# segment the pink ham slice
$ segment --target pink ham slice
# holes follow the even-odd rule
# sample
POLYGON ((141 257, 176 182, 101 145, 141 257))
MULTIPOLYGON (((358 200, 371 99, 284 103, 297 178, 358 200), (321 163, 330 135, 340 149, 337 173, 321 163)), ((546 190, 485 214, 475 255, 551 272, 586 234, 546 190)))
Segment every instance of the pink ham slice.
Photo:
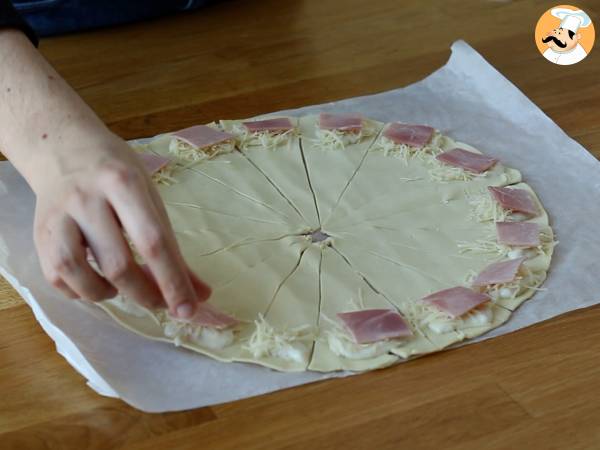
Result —
POLYGON ((272 132, 283 132, 294 129, 294 126, 289 118, 275 118, 273 119, 268 119, 255 121, 251 121, 243 122, 243 125, 251 132, 259 132, 263 131, 272 132))
POLYGON ((370 309, 366 310, 340 313, 336 314, 352 335, 356 343, 360 344, 369 343, 391 338, 407 337, 412 335, 412 331, 406 322, 398 312, 387 309, 370 309))
POLYGON ((363 126, 363 119, 361 115, 355 114, 339 114, 321 113, 319 117, 319 128, 327 130, 335 130, 355 132, 359 132, 363 126))
POLYGON ((539 230, 539 225, 535 223, 525 222, 496 222, 497 238, 498 243, 511 246, 532 247, 540 245, 539 230))
MULTIPOLYGON (((241 322, 231 316, 220 311, 211 304, 205 302, 197 305, 195 315, 188 319, 173 318, 176 320, 200 326, 218 329, 222 329, 234 326, 241 322)), ((140 264, 140 267, 147 276, 156 284, 157 284, 156 280, 149 267, 145 264, 140 264)))
POLYGON ((509 260, 493 263, 485 268, 473 281, 472 285, 478 287, 496 284, 510 283, 515 280, 519 269, 526 258, 525 257, 522 257, 509 260))
POLYGON ((460 286, 442 290, 429 295, 423 298, 422 301, 429 304, 442 311, 454 318, 459 317, 476 307, 490 300, 488 295, 474 291, 465 287, 460 286))
POLYGON ((231 327, 236 325, 240 322, 233 317, 222 312, 213 306, 207 303, 200 303, 197 307, 195 315, 188 319, 175 318, 179 321, 209 328, 222 329, 231 327))
POLYGON ((502 187, 487 187, 493 197, 500 205, 504 209, 522 213, 533 216, 538 215, 538 209, 533 199, 528 191, 521 189, 502 187))
POLYGON ((489 169, 497 163, 498 159, 462 149, 456 148, 442 153, 436 156, 439 161, 445 164, 460 168, 475 173, 482 173, 489 169))
POLYGON ((430 141, 435 130, 431 127, 423 125, 413 125, 397 123, 389 123, 382 135, 397 144, 403 144, 414 147, 422 147, 430 141))
POLYGON ((224 132, 205 125, 197 125, 171 133, 174 136, 193 147, 200 148, 204 148, 219 144, 225 141, 234 139, 235 136, 229 133, 224 132))
POLYGON ((164 168, 170 163, 172 159, 165 157, 149 153, 141 153, 137 155, 141 160, 147 172, 152 175, 164 168))

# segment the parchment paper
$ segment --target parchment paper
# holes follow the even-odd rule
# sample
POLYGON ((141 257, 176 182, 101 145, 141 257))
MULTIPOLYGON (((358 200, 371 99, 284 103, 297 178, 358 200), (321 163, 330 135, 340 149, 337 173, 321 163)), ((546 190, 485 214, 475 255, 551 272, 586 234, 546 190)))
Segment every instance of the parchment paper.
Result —
MULTIPOLYGON (((545 288, 518 310, 507 324, 472 342, 504 334, 563 313, 600 302, 600 234, 597 230, 600 222, 600 163, 580 145, 569 137, 513 85, 462 40, 452 44, 452 54, 447 64, 423 80, 407 87, 375 95, 350 99, 286 112, 293 115, 319 111, 357 111, 380 121, 396 120, 429 124, 458 140, 466 142, 522 171, 524 179, 537 192, 548 212, 559 241, 545 288)), ((188 409, 256 395, 308 382, 346 374, 280 373, 246 364, 222 364, 205 357, 162 343, 146 340, 119 327, 100 310, 89 305, 60 298, 43 279, 32 241, 33 196, 23 180, 9 163, 0 163, 0 271, 27 301, 44 329, 55 342, 58 352, 88 380, 88 385, 101 394, 119 397, 136 408, 153 412, 188 409)))

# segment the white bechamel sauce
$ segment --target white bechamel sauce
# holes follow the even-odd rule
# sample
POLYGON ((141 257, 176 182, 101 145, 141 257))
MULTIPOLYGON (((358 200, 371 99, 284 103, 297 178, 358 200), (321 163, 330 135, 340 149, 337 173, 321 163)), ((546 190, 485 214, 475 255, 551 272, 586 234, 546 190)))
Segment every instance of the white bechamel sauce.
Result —
POLYGON ((522 222, 527 220, 530 218, 526 215, 521 213, 510 213, 509 217, 510 221, 517 222, 522 222))
POLYGON ((477 327, 484 326, 490 324, 493 319, 493 312, 491 308, 487 307, 476 309, 466 314, 461 320, 465 327, 477 327))
POLYGON ((390 342, 384 341, 367 344, 358 344, 354 342, 347 336, 336 331, 327 331, 326 336, 328 345, 331 351, 335 354, 342 357, 355 360, 368 359, 376 357, 386 353, 395 346, 390 342))
POLYGON ((489 306, 485 306, 474 309, 462 316, 457 318, 441 318, 432 320, 427 324, 430 330, 437 334, 442 334, 454 331, 464 330, 464 329, 469 328, 480 327, 490 325, 493 319, 493 311, 489 306))
POLYGON ((161 321, 163 327, 163 331, 166 337, 173 339, 174 343, 178 346, 185 342, 192 343, 212 350, 222 349, 232 344, 235 339, 235 332, 231 329, 218 329, 199 326, 176 320, 169 317, 164 314, 161 321))
POLYGON ((144 317, 152 313, 147 309, 136 302, 128 299, 122 296, 117 296, 109 302, 126 313, 132 315, 136 317, 144 317))
POLYGON ((222 349, 232 344, 235 338, 234 331, 230 329, 219 330, 212 328, 202 327, 189 337, 193 342, 210 349, 222 349))
POLYGON ((274 355, 275 356, 281 359, 295 362, 299 363, 303 363, 307 361, 308 357, 308 348, 302 343, 298 342, 293 344, 287 345, 280 347, 275 350, 274 355))
POLYGON ((525 255, 524 249, 520 248, 516 248, 514 249, 509 251, 507 255, 510 259, 513 259, 521 257, 525 255))
POLYGON ((450 332, 454 330, 454 326, 452 322, 453 321, 443 320, 438 320, 430 322, 428 326, 431 331, 438 334, 442 334, 450 332))

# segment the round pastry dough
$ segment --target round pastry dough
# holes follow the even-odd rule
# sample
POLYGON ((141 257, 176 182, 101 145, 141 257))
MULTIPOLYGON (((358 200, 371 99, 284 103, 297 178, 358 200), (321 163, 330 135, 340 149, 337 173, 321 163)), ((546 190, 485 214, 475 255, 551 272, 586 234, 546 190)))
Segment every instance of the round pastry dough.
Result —
MULTIPOLYGON (((177 162, 169 173, 169 183, 158 184, 182 251, 189 265, 214 289, 210 303, 242 321, 234 330, 206 330, 174 322, 162 311, 150 311, 119 296, 100 304, 121 325, 146 337, 179 345, 225 362, 249 362, 284 371, 368 370, 388 366, 400 360, 435 351, 500 326, 521 303, 532 296, 543 282, 549 269, 554 240, 546 212, 529 186, 522 182, 520 173, 499 163, 480 176, 440 164, 434 155, 456 147, 475 152, 479 150, 436 132, 430 144, 418 149, 395 145, 381 134, 385 124, 365 119, 366 131, 358 140, 319 132, 317 115, 291 119, 297 128, 271 141, 268 134, 257 139, 246 134, 240 121, 222 121, 219 126, 237 137, 237 150, 199 159, 199 163, 177 162), (424 306, 419 300, 432 292, 460 285, 468 286, 474 275, 491 263, 515 256, 526 255, 522 273, 513 284, 486 289, 494 301, 454 321, 424 306), (337 313, 370 308, 395 308, 409 322, 413 337, 360 345, 353 342, 336 317, 337 313), (540 224, 543 244, 525 251, 496 244, 494 219, 527 220, 540 224), (530 219, 501 210, 489 197, 487 186, 508 186, 529 190, 541 214, 530 219)), ((136 146, 137 150, 170 157, 168 134, 136 146)))

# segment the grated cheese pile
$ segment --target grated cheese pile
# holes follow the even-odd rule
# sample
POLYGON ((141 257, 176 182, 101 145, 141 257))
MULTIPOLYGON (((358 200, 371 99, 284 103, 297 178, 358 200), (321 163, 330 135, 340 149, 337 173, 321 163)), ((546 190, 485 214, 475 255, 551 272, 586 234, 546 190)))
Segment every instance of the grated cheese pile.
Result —
POLYGON ((466 198, 471 208, 470 219, 479 222, 486 222, 491 221, 495 222, 500 221, 505 221, 509 216, 509 211, 504 210, 486 191, 481 191, 474 194, 468 191, 465 191, 466 198))
POLYGON ((178 158, 184 160, 196 163, 215 157, 217 155, 231 152, 235 149, 235 145, 233 141, 229 140, 204 148, 198 148, 193 146, 188 143, 181 140, 176 137, 173 137, 169 145, 169 152, 178 158))
POLYGON ((376 128, 372 122, 367 120, 363 120, 363 126, 361 130, 357 132, 353 131, 331 130, 322 129, 317 126, 316 133, 316 137, 313 141, 317 147, 326 150, 343 150, 348 145, 355 144, 368 137, 373 136, 376 132, 376 128))
POLYGON ((251 132, 241 123, 237 123, 232 125, 232 132, 238 136, 238 145, 241 150, 246 150, 251 147, 262 147, 269 150, 275 149, 283 144, 288 144, 288 148, 292 138, 298 134, 298 132, 296 128, 282 132, 271 132, 267 131, 251 132))
POLYGON ((439 182, 456 181, 470 181, 478 178, 482 178, 487 175, 487 171, 482 173, 475 173, 462 169, 462 168, 450 166, 439 161, 436 157, 436 155, 426 153, 422 155, 422 160, 428 167, 428 172, 431 180, 439 182))
POLYGON ((454 331, 459 331, 468 328, 483 326, 488 325, 493 320, 493 312, 489 305, 484 305, 468 312, 460 317, 454 318, 442 311, 421 301, 413 301, 411 302, 406 302, 406 306, 403 309, 411 320, 422 328, 427 328, 437 334, 442 334, 454 331))
POLYGON ((305 344, 298 341, 301 339, 312 339, 313 332, 312 328, 308 325, 285 330, 277 330, 267 322, 263 315, 261 313, 255 323, 255 330, 244 347, 247 350, 256 358, 271 356, 294 362, 304 363, 308 360, 309 350, 305 344))
POLYGON ((434 156, 442 152, 442 147, 445 142, 445 137, 437 131, 435 131, 430 143, 422 147, 414 147, 404 144, 398 144, 382 135, 372 147, 371 151, 380 151, 384 152, 385 156, 393 156, 403 161, 406 166, 412 158, 415 158, 425 160, 429 157, 434 156))

